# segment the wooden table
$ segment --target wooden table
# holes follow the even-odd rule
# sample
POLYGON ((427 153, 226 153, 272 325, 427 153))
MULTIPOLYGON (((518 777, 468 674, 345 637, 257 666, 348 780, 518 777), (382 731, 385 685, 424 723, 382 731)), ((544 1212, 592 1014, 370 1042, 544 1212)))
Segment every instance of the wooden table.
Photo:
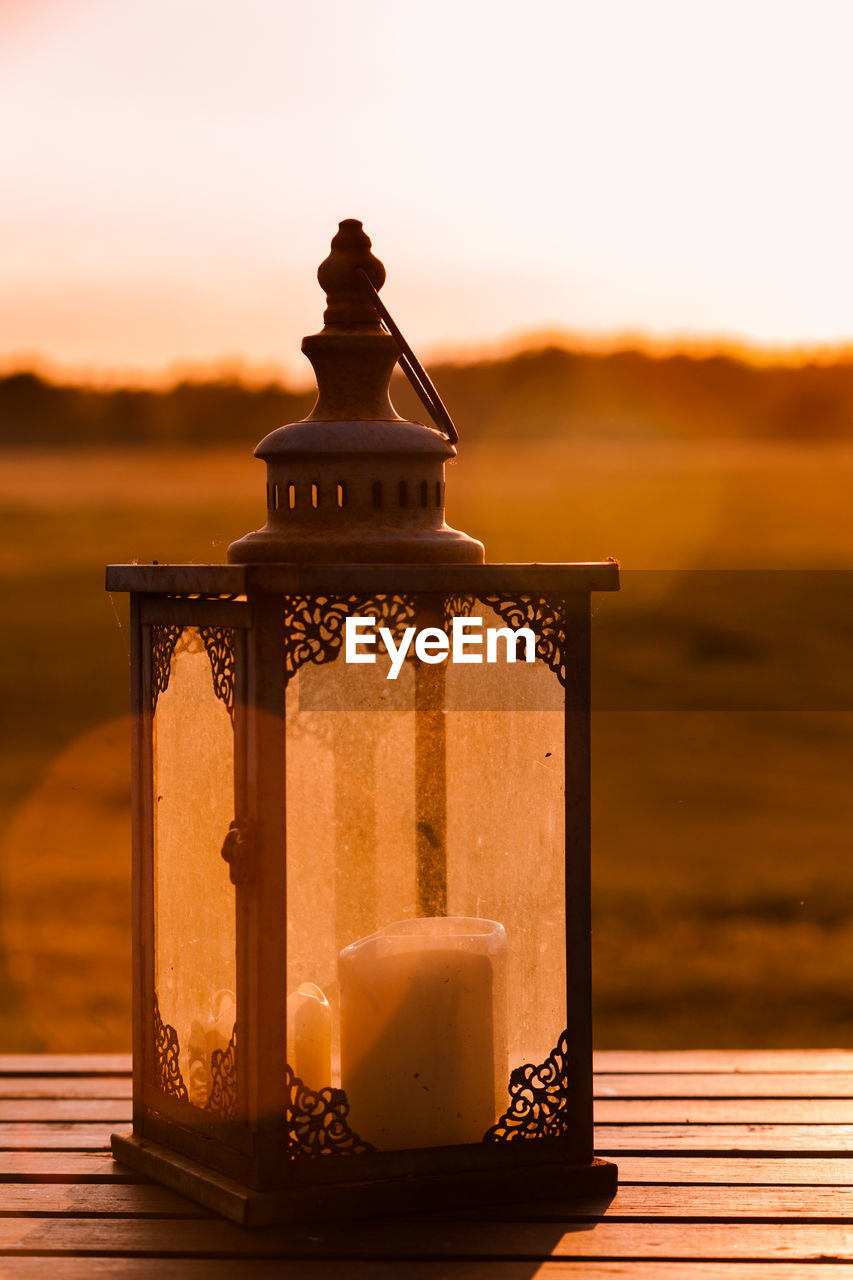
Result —
POLYGON ((597 1147, 620 1164, 620 1190, 612 1202, 555 1203, 427 1221, 349 1223, 329 1228, 244 1230, 214 1217, 164 1189, 138 1179, 108 1155, 109 1133, 130 1127, 130 1086, 128 1057, 0 1057, 0 1280, 34 1276, 52 1280, 144 1277, 159 1280, 265 1280, 269 1277, 307 1277, 311 1280, 517 1280, 623 1276, 633 1280, 731 1280, 853 1276, 853 1051, 745 1052, 604 1053, 597 1055, 597 1147))

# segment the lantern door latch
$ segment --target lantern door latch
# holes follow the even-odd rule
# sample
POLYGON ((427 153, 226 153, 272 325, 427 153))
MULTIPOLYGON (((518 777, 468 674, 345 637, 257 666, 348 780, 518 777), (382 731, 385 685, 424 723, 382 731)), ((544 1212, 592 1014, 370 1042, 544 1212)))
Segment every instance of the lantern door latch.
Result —
POLYGON ((231 821, 221 851, 222 857, 229 866, 230 879, 233 885, 242 885, 252 883, 255 877, 255 854, 256 846, 254 824, 249 819, 231 821))

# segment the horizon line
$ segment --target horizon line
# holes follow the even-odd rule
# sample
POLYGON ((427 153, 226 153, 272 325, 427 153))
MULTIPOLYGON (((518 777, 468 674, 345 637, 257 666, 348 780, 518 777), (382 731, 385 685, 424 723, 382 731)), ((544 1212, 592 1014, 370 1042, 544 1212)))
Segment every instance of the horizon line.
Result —
MULTIPOLYGON (((737 337, 681 334, 660 336, 627 329, 607 334, 594 334, 544 327, 500 340, 432 346, 423 361, 426 365, 460 367, 501 361, 554 348, 573 354, 604 356, 632 353, 663 360, 681 356, 698 360, 723 358, 755 367, 801 368, 810 365, 828 366, 853 363, 853 338, 821 343, 762 343, 737 337)), ((296 376, 285 362, 255 361, 249 357, 230 355, 203 360, 179 358, 160 368, 65 363, 39 353, 22 352, 0 357, 0 378, 30 373, 53 385, 98 390, 166 390, 182 383, 237 383, 251 390, 275 384, 293 395, 315 391, 313 373, 307 369, 303 378, 296 376)))

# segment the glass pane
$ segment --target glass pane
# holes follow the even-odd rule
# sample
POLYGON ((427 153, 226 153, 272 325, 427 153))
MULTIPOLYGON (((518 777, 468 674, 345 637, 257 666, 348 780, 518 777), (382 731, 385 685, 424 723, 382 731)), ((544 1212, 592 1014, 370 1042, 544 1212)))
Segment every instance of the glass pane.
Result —
POLYGON ((184 628, 172 653, 167 687, 159 694, 154 717, 155 987, 164 1043, 171 1028, 176 1036, 180 1081, 173 1080, 167 1091, 186 1097, 197 1106, 214 1108, 216 1056, 226 1054, 234 1029, 236 1010, 235 894, 221 849, 234 813, 234 734, 227 704, 216 695, 213 677, 215 656, 209 655, 199 628, 184 628))
MULTIPOLYGON (((288 1060, 298 1079, 314 1090, 330 1085, 345 1090, 351 1131, 381 1151, 480 1142, 509 1106, 509 1071, 523 1063, 541 1064, 554 1051, 566 1026, 564 812, 564 695, 558 678, 543 661, 506 661, 506 639, 500 638, 496 661, 474 664, 406 659, 395 681, 387 679, 391 664, 378 644, 376 664, 355 666, 344 659, 302 667, 289 685, 287 726, 288 1060)), ((506 628, 500 616, 483 606, 459 601, 459 608, 479 615, 485 627, 506 628)), ((435 623, 425 610, 414 615, 416 627, 435 623)))
MULTIPOLYGON (((492 919, 503 925, 507 940, 507 1060, 496 1102, 500 1111, 506 1106, 509 1072, 524 1063, 540 1064, 553 1052, 566 1026, 565 793, 564 693, 557 677, 544 662, 504 661, 505 641, 499 640, 497 661, 480 665, 450 664, 447 669, 447 831, 448 913, 492 919)), ((472 611, 483 620, 483 630, 507 626, 493 610, 478 605, 472 611)))
POLYGON ((289 1004, 289 1062, 297 1076, 312 1089, 340 1085, 340 1007, 338 957, 343 948, 389 921, 415 915, 413 677, 409 667, 394 682, 386 681, 387 661, 373 666, 349 666, 341 655, 336 662, 302 667, 290 681, 287 693, 287 989, 289 1004), (305 983, 314 986, 329 1005, 330 1050, 318 1060, 311 1039, 322 1015, 315 993, 295 998, 305 983), (297 1016, 312 1030, 298 1030, 297 1016), (321 1060, 330 1064, 321 1071, 315 1064, 321 1060))

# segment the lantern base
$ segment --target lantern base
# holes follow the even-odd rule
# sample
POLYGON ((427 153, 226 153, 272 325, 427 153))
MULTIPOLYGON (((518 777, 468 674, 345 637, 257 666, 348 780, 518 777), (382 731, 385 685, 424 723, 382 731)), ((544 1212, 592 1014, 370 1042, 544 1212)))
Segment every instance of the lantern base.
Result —
POLYGON ((150 1140, 130 1135, 112 1135, 113 1156, 124 1164, 242 1226, 259 1226, 304 1221, 311 1218, 385 1217, 403 1213, 456 1209, 472 1206, 536 1200, 586 1199, 609 1200, 617 1190, 617 1165, 595 1157, 590 1164, 546 1164, 309 1186, 261 1193, 150 1140))

